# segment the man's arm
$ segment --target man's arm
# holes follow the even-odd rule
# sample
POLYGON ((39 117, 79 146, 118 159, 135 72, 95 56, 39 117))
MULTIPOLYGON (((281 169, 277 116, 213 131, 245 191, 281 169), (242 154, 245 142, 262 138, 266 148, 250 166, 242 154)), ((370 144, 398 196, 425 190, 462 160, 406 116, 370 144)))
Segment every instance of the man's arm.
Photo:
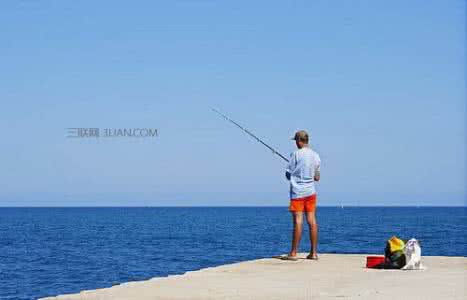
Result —
POLYGON ((288 164, 285 173, 285 175, 288 181, 289 179, 290 181, 292 170, 294 170, 295 166, 295 157, 292 152, 292 154, 290 156, 290 160, 288 164))

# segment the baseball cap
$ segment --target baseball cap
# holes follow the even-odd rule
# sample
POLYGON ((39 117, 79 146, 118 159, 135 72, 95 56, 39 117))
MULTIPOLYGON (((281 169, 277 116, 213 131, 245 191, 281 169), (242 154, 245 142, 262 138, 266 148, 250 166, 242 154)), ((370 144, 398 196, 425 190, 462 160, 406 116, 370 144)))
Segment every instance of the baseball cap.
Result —
POLYGON ((294 137, 290 139, 293 140, 298 140, 307 141, 309 140, 309 136, 308 133, 304 130, 300 130, 296 132, 294 137))

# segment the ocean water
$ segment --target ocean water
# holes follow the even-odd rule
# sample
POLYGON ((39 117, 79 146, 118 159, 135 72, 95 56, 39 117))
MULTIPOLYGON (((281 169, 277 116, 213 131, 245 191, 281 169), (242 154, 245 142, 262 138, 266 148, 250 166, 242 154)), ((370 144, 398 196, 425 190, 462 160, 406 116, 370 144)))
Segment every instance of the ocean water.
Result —
MULTIPOLYGON (((112 286, 123 282, 149 279, 158 276, 165 276, 203 268, 286 253, 290 247, 291 219, 286 207, 205 207, 201 208, 0 208, 0 299, 28 299, 112 286)), ((317 212, 320 232, 319 251, 331 253, 383 253, 386 240, 394 234, 405 239, 416 237, 422 242, 422 255, 466 256, 467 208, 408 208, 354 207, 350 208, 320 207, 317 212)), ((301 246, 302 251, 309 251, 308 230, 305 225, 301 246)))

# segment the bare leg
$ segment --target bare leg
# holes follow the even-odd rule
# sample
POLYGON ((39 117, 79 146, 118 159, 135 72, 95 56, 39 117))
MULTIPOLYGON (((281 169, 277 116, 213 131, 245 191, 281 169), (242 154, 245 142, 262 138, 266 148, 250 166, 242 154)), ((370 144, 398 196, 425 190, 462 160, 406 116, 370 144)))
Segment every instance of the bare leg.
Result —
POLYGON ((317 253, 318 233, 318 226, 314 212, 307 212, 306 215, 307 221, 309 228, 310 236, 311 248, 310 255, 307 257, 313 259, 317 259, 318 257, 317 253))
POLYGON ((298 251, 298 248, 301 237, 302 232, 303 214, 302 212, 292 212, 293 224, 293 231, 292 248, 288 256, 295 257, 298 251))

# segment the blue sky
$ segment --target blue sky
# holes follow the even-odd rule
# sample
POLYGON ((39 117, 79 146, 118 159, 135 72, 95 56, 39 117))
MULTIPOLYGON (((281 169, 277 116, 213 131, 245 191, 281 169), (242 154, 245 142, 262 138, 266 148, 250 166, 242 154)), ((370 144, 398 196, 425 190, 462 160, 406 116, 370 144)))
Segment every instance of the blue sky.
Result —
POLYGON ((0 3, 1 66, 0 79, 0 123, 2 130, 0 165, 0 206, 153 205, 288 205, 288 187, 283 175, 284 163, 263 147, 211 112, 208 107, 213 106, 227 113, 285 154, 295 150, 289 138, 296 129, 311 131, 313 146, 322 157, 322 180, 319 187, 319 205, 464 205, 466 200, 465 121, 465 1, 298 1, 291 3, 279 1, 9 1, 0 3), (159 137, 151 139, 66 139, 67 127, 92 127, 111 128, 146 127, 159 128, 159 137))

